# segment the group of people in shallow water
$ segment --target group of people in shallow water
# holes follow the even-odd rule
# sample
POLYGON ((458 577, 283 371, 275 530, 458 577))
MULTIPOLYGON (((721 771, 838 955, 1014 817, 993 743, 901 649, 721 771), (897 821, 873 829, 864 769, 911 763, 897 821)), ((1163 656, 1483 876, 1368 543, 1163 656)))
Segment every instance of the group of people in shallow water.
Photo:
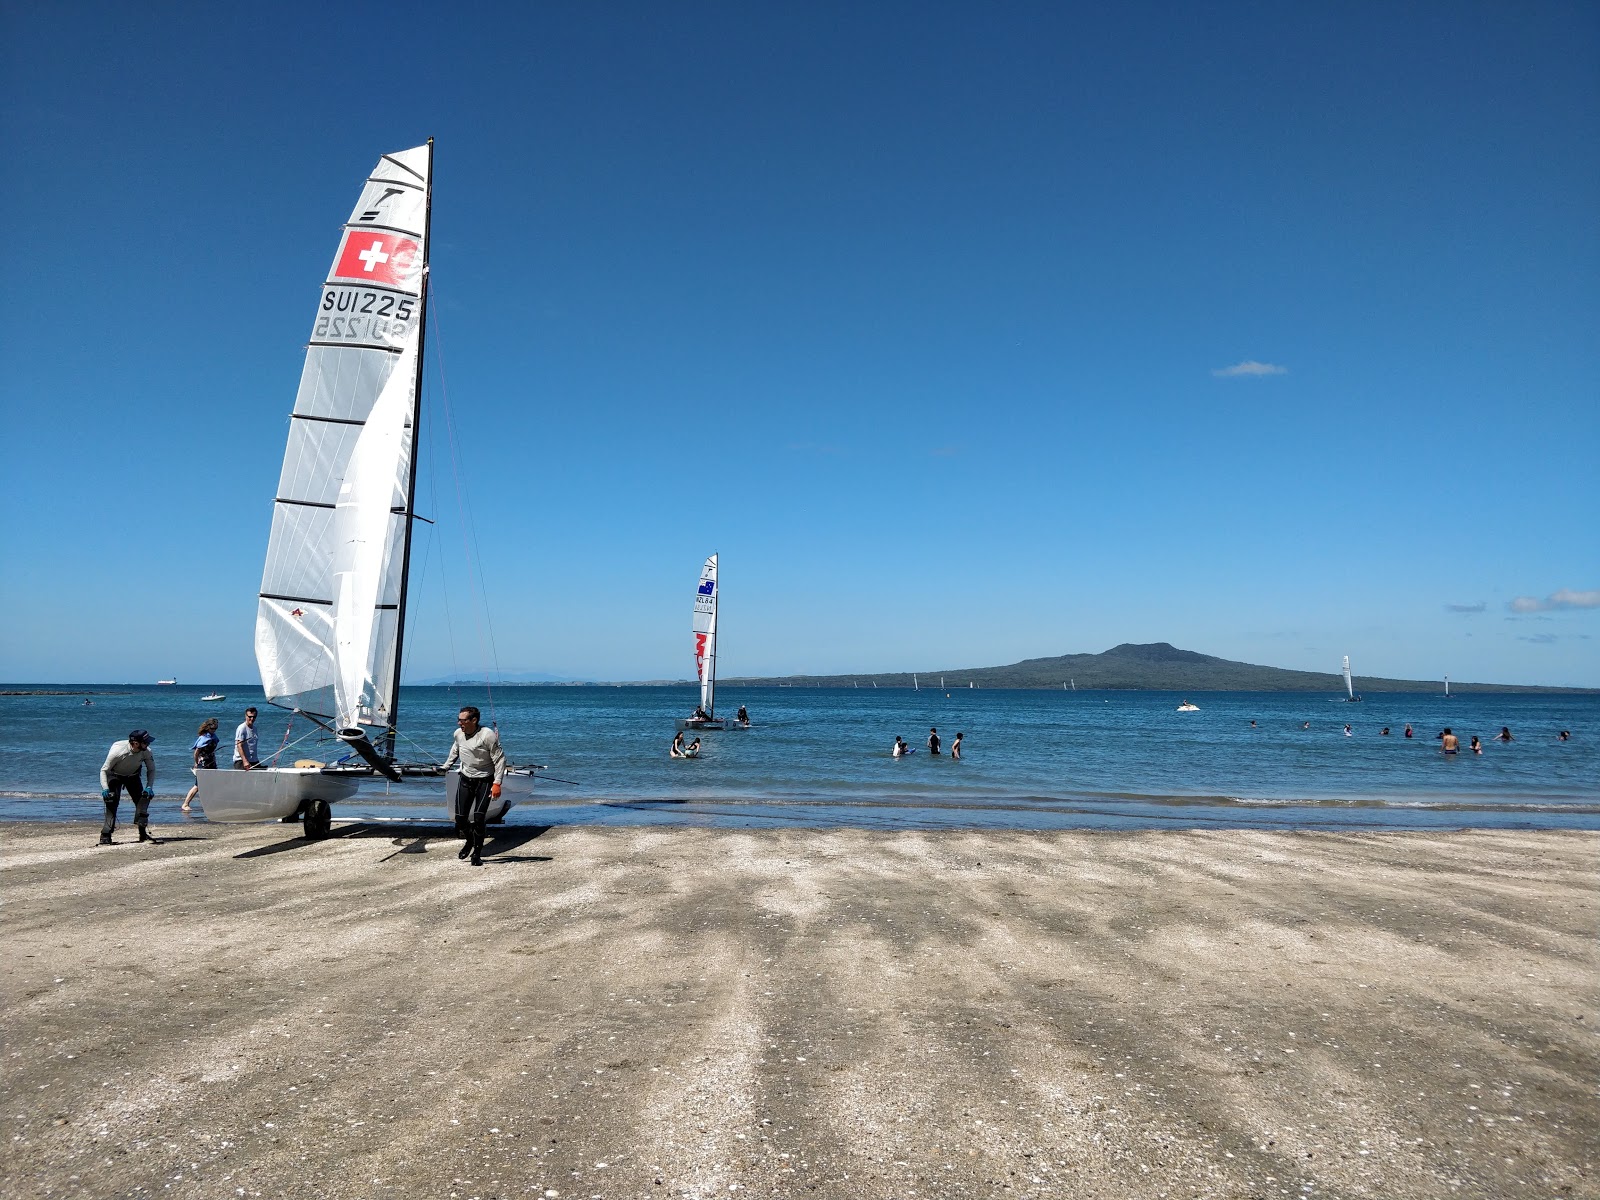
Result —
MULTIPOLYGON (((931 755, 937 756, 941 754, 941 740, 936 727, 930 727, 930 731, 926 744, 928 750, 931 755)), ((915 752, 901 736, 897 735, 892 746, 892 757, 900 758, 915 752)), ((963 732, 957 732, 950 748, 950 757, 954 760, 959 760, 962 755, 963 732)))
POLYGON ((701 739, 697 736, 689 743, 685 745, 684 733, 680 730, 675 736, 669 751, 670 758, 695 758, 699 756, 701 749, 701 739))
MULTIPOLYGON (((1459 753, 1461 748, 1459 738, 1449 726, 1434 736, 1440 742, 1442 751, 1447 754, 1459 753)), ((1508 743, 1515 740, 1508 726, 1503 726, 1499 733, 1488 740, 1508 743)), ((1478 735, 1470 735, 1469 752, 1483 754, 1483 743, 1478 735)), ((1403 738, 1412 740, 1415 736, 1413 724, 1407 722, 1403 729, 1403 738)), ((1555 737, 1558 742, 1570 741, 1570 731, 1562 728, 1555 737)), ((1353 726, 1347 722, 1343 727, 1344 737, 1354 737, 1353 726)), ((1379 732, 1379 736, 1391 736, 1391 728, 1385 725, 1379 732)), ((1308 731, 1311 727, 1311 721, 1303 721, 1301 728, 1308 731)), ((1250 728, 1257 728, 1257 722, 1251 719, 1250 728)))

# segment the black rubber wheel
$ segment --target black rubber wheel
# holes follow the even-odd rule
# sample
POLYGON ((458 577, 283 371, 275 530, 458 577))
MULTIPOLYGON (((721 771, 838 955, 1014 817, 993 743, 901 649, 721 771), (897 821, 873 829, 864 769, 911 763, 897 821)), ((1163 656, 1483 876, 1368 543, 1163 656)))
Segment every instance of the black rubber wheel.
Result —
POLYGON ((331 808, 325 800, 314 799, 307 802, 303 818, 304 836, 309 840, 320 840, 326 838, 331 831, 331 808))

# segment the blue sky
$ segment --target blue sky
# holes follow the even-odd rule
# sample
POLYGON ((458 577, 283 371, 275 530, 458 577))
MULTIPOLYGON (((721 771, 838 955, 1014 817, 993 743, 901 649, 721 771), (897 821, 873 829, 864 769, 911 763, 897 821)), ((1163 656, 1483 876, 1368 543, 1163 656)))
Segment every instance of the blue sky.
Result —
POLYGON ((1590 4, 1239 5, 691 4, 140 6, 7 5, 1 34, 7 272, 2 295, 7 464, 0 487, 0 678, 17 681, 251 680, 254 599, 304 342, 341 223, 378 154, 437 138, 428 423, 456 426, 474 537, 464 535, 448 448, 424 452, 419 508, 439 521, 422 541, 407 677, 499 668, 605 680, 691 676, 690 596, 706 553, 723 555, 723 675, 955 669, 1153 640, 1260 664, 1400 677, 1600 686, 1600 388, 1600 11, 1590 4))

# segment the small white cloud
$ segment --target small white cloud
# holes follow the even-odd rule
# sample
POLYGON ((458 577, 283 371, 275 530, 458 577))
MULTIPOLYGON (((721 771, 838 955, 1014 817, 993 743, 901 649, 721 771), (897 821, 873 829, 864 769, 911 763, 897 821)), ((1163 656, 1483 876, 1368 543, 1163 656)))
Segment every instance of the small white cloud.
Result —
POLYGON ((1221 378, 1244 377, 1255 377, 1288 374, 1288 368, 1280 365, 1259 362, 1254 360, 1246 360, 1229 367, 1213 370, 1212 375, 1221 378))
POLYGON ((1515 598, 1508 603, 1509 610, 1515 613, 1525 614, 1572 609, 1600 608, 1600 590, 1578 591, 1571 589, 1560 589, 1544 599, 1525 596, 1515 598))
POLYGON ((1463 604, 1449 603, 1445 605, 1446 610, 1455 613, 1470 614, 1483 613, 1486 609, 1486 603, 1481 602, 1473 604, 1463 604))

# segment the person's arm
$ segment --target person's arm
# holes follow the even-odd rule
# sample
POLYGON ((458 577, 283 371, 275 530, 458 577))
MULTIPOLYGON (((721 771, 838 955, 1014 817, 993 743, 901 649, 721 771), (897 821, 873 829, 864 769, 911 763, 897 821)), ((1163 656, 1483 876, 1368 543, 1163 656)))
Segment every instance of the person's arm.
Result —
POLYGON ((452 736, 452 744, 445 760, 443 770, 448 771, 456 763, 459 757, 461 741, 460 731, 458 729, 452 736))
POLYGON ((110 771, 117 758, 117 744, 114 743, 107 755, 100 772, 100 778, 103 792, 109 790, 110 784, 110 771))
POLYGON ((244 737, 240 732, 236 731, 236 737, 234 745, 234 757, 236 761, 243 761, 248 767, 250 763, 247 751, 247 745, 244 737))
POLYGON ((507 762, 497 732, 491 731, 493 735, 490 745, 490 750, 494 771, 494 781, 493 788, 497 795, 507 769, 507 762))
POLYGON ((153 754, 148 747, 140 752, 146 775, 145 787, 148 792, 154 792, 155 774, 155 762, 153 754))

